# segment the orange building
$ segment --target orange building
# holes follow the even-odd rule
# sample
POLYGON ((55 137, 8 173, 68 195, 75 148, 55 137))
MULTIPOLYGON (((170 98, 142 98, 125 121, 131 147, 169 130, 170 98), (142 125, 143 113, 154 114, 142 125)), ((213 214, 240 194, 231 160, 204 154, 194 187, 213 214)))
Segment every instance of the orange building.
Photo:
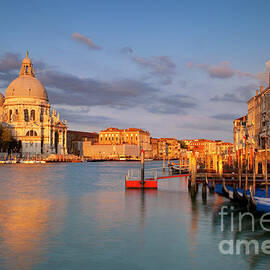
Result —
POLYGON ((200 139, 195 139, 190 141, 189 140, 188 146, 188 150, 191 151, 195 150, 195 151, 200 153, 198 154, 202 154, 205 153, 206 149, 208 145, 208 143, 213 142, 212 140, 200 139))

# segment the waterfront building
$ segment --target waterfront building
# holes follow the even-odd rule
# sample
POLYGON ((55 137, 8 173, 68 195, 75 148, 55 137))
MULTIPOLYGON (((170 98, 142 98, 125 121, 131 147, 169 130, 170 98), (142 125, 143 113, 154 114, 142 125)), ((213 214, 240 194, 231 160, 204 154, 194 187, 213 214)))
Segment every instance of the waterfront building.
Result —
POLYGON ((197 152, 198 153, 198 157, 199 159, 203 159, 205 158, 205 154, 208 147, 209 143, 213 142, 212 140, 200 139, 193 139, 195 140, 191 140, 188 142, 188 146, 187 146, 189 151, 197 152))
POLYGON ((264 89, 262 85, 259 92, 257 89, 257 94, 247 101, 248 106, 247 125, 247 143, 251 148, 260 150, 265 148, 265 143, 267 139, 268 146, 270 142, 269 139, 270 133, 269 135, 270 113, 270 86, 264 89))
POLYGON ((248 105, 247 126, 248 138, 248 143, 251 147, 255 149, 259 149, 261 145, 260 140, 259 142, 260 137, 259 135, 261 131, 261 108, 263 93, 263 87, 261 86, 260 94, 258 90, 257 89, 257 94, 250 99, 249 99, 247 103, 248 105))
POLYGON ((86 142, 91 142, 91 144, 98 143, 98 139, 99 137, 98 133, 83 132, 81 131, 68 130, 67 133, 67 149, 69 154, 73 154, 75 155, 82 156, 83 154, 83 143, 86 142))
POLYGON ((178 159, 179 157, 181 146, 181 145, 180 141, 176 139, 174 137, 172 138, 165 138, 165 139, 167 146, 168 149, 167 150, 168 158, 171 159, 178 159))
POLYGON ((178 159, 180 155, 181 147, 181 141, 174 138, 151 138, 151 151, 152 155, 151 155, 153 159, 161 159, 165 156, 166 159, 178 159))
POLYGON ((35 76, 33 65, 29 57, 27 51, 26 57, 23 59, 18 77, 11 82, 5 92, 5 97, 0 94, 0 118, 1 124, 10 128, 15 139, 21 143, 22 148, 21 150, 23 155, 32 156, 38 154, 46 155, 55 154, 67 154, 67 123, 60 120, 59 112, 58 115, 55 110, 50 110, 51 108, 46 90, 40 81, 35 76))
POLYGON ((233 122, 233 126, 234 144, 234 151, 237 151, 243 149, 247 146, 247 136, 248 138, 247 129, 247 115, 244 116, 234 120, 233 122))
POLYGON ((261 119, 260 123, 261 123, 260 127, 259 140, 260 148, 263 149, 265 148, 265 143, 267 140, 268 149, 269 147, 270 142, 269 140, 270 132, 269 134, 270 116, 270 88, 268 87, 262 92, 261 111, 261 119))
POLYGON ((157 138, 150 138, 151 150, 151 158, 154 159, 159 159, 159 139, 157 138))
POLYGON ((143 149, 145 153, 145 158, 150 158, 151 154, 151 152, 150 133, 141 129, 133 128, 124 129, 120 129, 112 127, 108 128, 99 132, 99 144, 112 145, 121 145, 125 144, 132 145, 136 145, 140 147, 140 149, 143 149))
POLYGON ((94 144, 90 141, 83 141, 82 146, 82 156, 83 156, 88 159, 101 160, 138 160, 140 157, 140 150, 141 150, 139 146, 134 144, 94 144))

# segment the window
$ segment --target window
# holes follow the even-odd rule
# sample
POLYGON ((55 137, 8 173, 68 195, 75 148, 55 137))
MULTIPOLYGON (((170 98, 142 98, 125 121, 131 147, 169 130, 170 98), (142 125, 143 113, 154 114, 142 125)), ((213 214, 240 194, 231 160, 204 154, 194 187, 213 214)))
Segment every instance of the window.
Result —
POLYGON ((50 143, 52 147, 53 144, 53 130, 51 130, 51 140, 50 143))
POLYGON ((65 132, 63 132, 63 147, 65 147, 65 132))
POLYGON ((41 107, 40 118, 40 122, 43 122, 44 109, 42 108, 41 107))
POLYGON ((31 110, 30 119, 33 121, 35 121, 35 110, 31 110))
POLYGON ((30 137, 37 136, 37 132, 33 130, 31 130, 27 132, 26 135, 27 136, 32 136, 30 137))
POLYGON ((9 110, 9 121, 12 121, 12 110, 9 110))
POLYGON ((24 118, 25 122, 28 122, 29 120, 28 110, 26 109, 24 109, 24 118))

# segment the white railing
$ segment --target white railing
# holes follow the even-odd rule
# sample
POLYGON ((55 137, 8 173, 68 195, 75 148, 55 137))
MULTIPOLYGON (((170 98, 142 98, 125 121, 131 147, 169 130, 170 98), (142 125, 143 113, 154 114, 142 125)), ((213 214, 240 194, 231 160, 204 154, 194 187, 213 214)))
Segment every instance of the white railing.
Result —
MULTIPOLYGON (((146 169, 144 172, 144 179, 146 179, 153 178, 151 179, 157 180, 158 177, 163 176, 164 176, 165 172, 164 173, 163 168, 153 168, 149 169, 146 169)), ((137 169, 129 169, 126 178, 128 180, 140 180, 141 178, 141 169, 139 168, 135 168, 137 169)))

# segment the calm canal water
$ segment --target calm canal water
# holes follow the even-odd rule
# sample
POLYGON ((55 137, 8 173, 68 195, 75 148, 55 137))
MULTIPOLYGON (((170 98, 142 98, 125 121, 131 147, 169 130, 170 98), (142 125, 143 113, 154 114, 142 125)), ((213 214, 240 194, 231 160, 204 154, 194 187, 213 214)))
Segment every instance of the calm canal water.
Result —
MULTIPOLYGON (((125 191, 124 176, 130 168, 138 168, 140 163, 122 162, 103 162, 99 163, 71 163, 38 165, 5 165, 0 167, 0 269, 18 270, 31 269, 63 269, 67 270, 84 269, 163 269, 269 269, 270 263, 269 257, 261 253, 256 255, 222 255, 217 247, 222 239, 270 239, 270 235, 258 228, 253 233, 247 226, 242 232, 232 231, 229 226, 230 221, 226 219, 225 231, 221 232, 219 211, 221 207, 230 203, 215 195, 208 194, 207 201, 202 201, 200 191, 195 199, 191 199, 185 178, 178 178, 171 180, 161 180, 158 191, 147 191, 143 192, 136 190, 125 191)), ((147 162, 146 167, 162 167, 160 162, 147 162)))

